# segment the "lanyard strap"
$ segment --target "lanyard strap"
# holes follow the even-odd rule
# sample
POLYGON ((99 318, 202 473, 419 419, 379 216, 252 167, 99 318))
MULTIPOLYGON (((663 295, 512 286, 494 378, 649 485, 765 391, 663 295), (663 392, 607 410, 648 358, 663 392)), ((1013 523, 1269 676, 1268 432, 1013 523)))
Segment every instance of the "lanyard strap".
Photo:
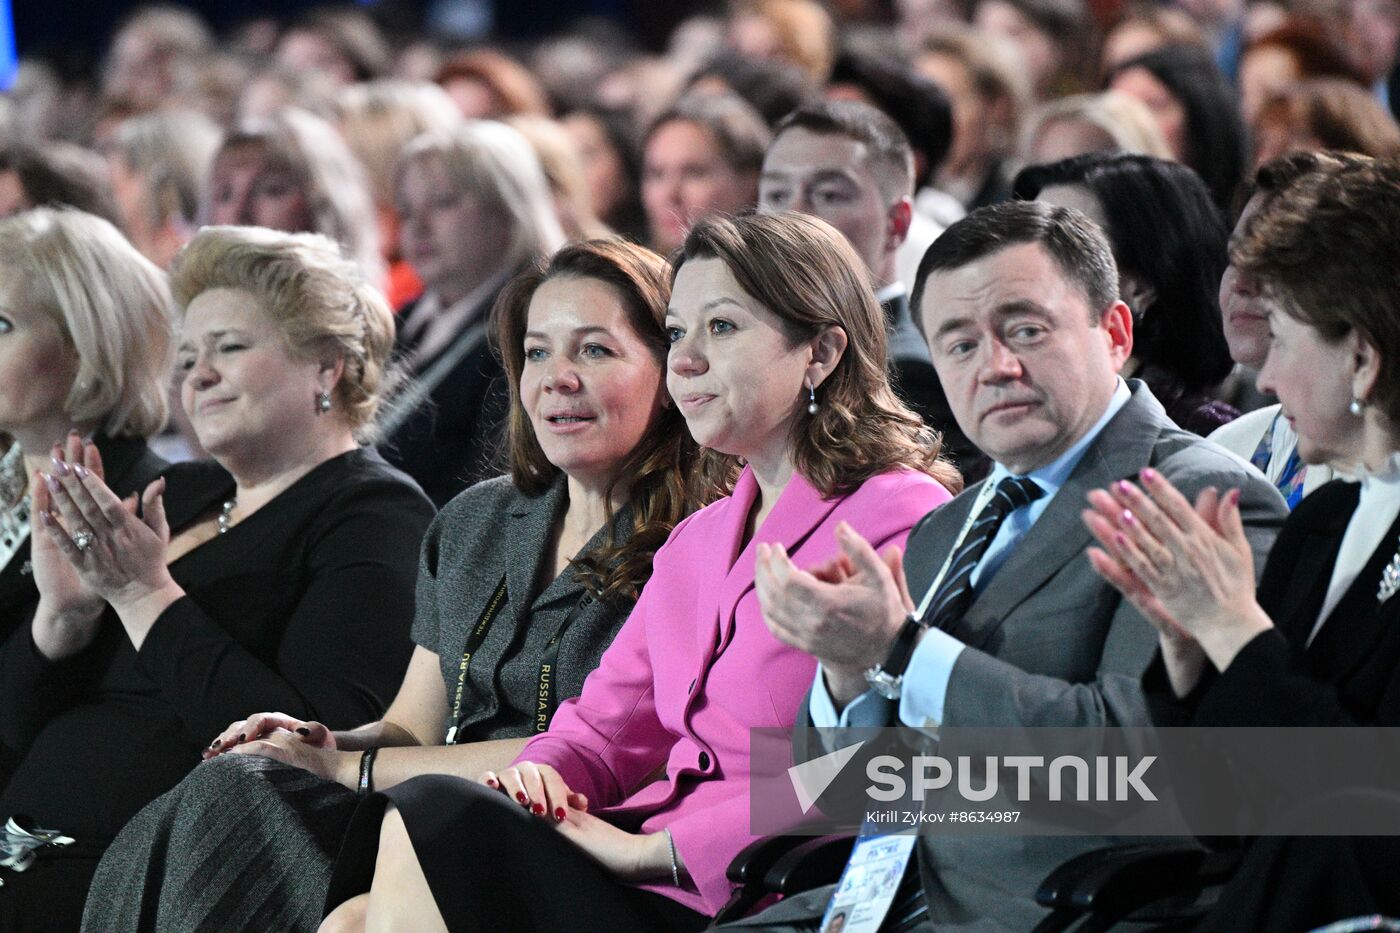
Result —
POLYGON ((988 480, 980 490, 956 539, 953 543, 941 567, 916 608, 914 617, 922 622, 939 587, 949 570, 953 561, 971 528, 982 511, 995 495, 996 489, 988 480))
POLYGON ((460 663, 451 715, 452 724, 446 733, 445 744, 454 745, 461 720, 462 703, 467 675, 472 659, 483 643, 488 632, 507 596, 506 577, 503 573, 501 580, 474 628, 467 638, 460 663))
POLYGON ((537 704, 534 727, 536 733, 546 732, 558 704, 557 696, 558 658, 561 642, 566 632, 582 610, 592 604, 594 598, 586 592, 564 618, 546 645, 541 658, 538 675, 537 704))

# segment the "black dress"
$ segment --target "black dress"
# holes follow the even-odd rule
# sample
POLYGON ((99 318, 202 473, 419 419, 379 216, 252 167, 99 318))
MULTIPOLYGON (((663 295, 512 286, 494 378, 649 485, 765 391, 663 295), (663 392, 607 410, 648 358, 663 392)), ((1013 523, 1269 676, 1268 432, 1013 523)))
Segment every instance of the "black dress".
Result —
MULTIPOLYGON (((1253 638, 1220 675, 1209 671, 1194 691, 1179 701, 1172 692, 1159 656, 1143 677, 1154 723, 1167 726, 1263 727, 1400 726, 1400 595, 1379 603, 1377 592, 1383 569, 1396 556, 1400 519, 1395 522, 1311 643, 1307 643, 1324 601, 1345 531, 1359 503, 1359 485, 1338 481, 1323 486, 1305 498, 1286 521, 1271 552, 1258 591, 1258 601, 1277 626, 1253 638)), ((1400 887, 1393 882, 1400 867, 1400 840, 1392 837, 1268 837, 1248 843, 1241 867, 1200 929, 1310 929, 1338 919, 1375 912, 1400 914, 1400 887)), ((1307 760, 1289 774, 1261 777, 1240 767, 1228 774, 1242 800, 1267 791, 1268 780, 1309 781, 1307 760)), ((1394 794, 1395 787, 1372 789, 1394 794)))
MULTIPOLYGON (((102 457, 107 484, 119 498, 142 490, 168 466, 165 461, 149 450, 143 438, 113 438, 98 434, 93 440, 102 457)), ((25 572, 30 556, 30 543, 26 540, 0 572, 0 645, 8 640, 15 630, 32 617, 40 599, 31 574, 25 572)), ((6 746, 0 743, 0 793, 4 789, 18 762, 18 755, 6 746)))
MULTIPOLYGON (((41 826, 61 830, 79 841, 67 850, 49 850, 24 874, 7 873, 0 895, 0 925, 32 929, 41 917, 61 928, 76 929, 87 884, 103 848, 134 813, 180 780, 199 760, 199 750, 228 723, 252 710, 275 709, 340 728, 379 717, 402 677, 412 646, 409 637, 418 546, 434 510, 413 483, 366 448, 323 462, 246 520, 170 564, 171 574, 187 594, 162 613, 137 653, 110 609, 91 647, 56 664, 39 655, 28 627, 20 627, 0 649, 0 736, 24 756, 0 803, 0 818, 25 813, 41 826)), ((183 528, 222 502, 235 488, 229 474, 213 463, 180 464, 168 471, 167 511, 172 528, 183 528)))

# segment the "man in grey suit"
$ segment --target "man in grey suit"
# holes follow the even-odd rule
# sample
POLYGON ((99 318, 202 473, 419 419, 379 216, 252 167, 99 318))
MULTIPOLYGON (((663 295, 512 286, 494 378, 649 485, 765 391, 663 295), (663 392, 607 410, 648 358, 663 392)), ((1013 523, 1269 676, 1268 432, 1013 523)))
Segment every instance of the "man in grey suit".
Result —
MULTIPOLYGON (((1132 350, 1131 314, 1118 297, 1116 268, 1102 232, 1078 212, 1034 202, 1014 202, 981 209, 949 229, 925 254, 914 295, 922 326, 958 422, 993 462, 992 474, 916 525, 902 558, 897 548, 880 555, 849 529, 839 530, 845 558, 823 568, 798 569, 781 552, 761 549, 756 579, 766 619, 775 636, 816 656, 821 662, 801 720, 814 726, 907 725, 929 730, 965 726, 1129 726, 1149 723, 1139 680, 1157 643, 1153 628, 1091 568, 1084 551, 1091 538, 1080 517, 1087 492, 1155 469, 1190 496, 1210 486, 1242 489, 1241 507, 1258 568, 1287 512, 1283 500, 1262 475, 1234 456, 1173 424, 1143 383, 1118 376, 1132 350)), ((924 914, 916 929, 1030 929, 1045 914, 1033 901, 1035 887, 1054 866, 1105 841, 1086 837, 944 838, 922 837, 915 855, 924 914)), ((825 889, 790 899, 738 926, 775 930, 809 929, 830 895, 825 889)), ((824 753, 808 729, 798 728, 795 743, 800 760, 824 753)))

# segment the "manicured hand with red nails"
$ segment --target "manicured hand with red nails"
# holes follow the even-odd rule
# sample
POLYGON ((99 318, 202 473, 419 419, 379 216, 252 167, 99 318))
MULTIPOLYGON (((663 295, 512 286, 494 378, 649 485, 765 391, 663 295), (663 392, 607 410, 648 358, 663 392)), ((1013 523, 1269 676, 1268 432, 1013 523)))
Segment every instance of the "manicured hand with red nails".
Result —
MULTIPOLYGON (((642 881, 671 878, 670 847, 664 833, 636 834, 625 831, 588 812, 589 801, 585 795, 572 791, 552 766, 526 761, 521 761, 499 772, 487 771, 478 778, 478 782, 501 792, 538 818, 547 820, 556 825, 559 831, 617 877, 627 881, 642 881)), ((678 852, 678 868, 685 869, 678 852)))
POLYGON ((313 721, 303 721, 281 712, 263 712, 233 722, 202 751, 202 759, 208 759, 233 750, 238 746, 278 734, 286 735, 292 741, 318 749, 334 751, 337 747, 334 735, 324 724, 313 721))

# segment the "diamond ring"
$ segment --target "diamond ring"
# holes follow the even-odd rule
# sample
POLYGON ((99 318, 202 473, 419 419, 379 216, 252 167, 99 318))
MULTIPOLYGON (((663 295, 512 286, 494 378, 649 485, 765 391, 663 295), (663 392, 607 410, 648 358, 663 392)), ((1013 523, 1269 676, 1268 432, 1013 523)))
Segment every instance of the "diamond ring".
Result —
POLYGON ((85 552, 92 544, 94 540, 94 535, 87 531, 79 531, 72 536, 73 544, 79 552, 85 552))

